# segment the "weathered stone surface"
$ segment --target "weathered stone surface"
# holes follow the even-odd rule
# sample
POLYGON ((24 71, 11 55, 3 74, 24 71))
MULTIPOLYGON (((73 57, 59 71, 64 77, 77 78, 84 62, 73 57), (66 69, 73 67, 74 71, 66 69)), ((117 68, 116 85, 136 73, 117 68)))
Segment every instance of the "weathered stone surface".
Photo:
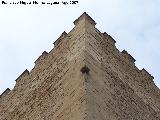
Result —
POLYGON ((102 33, 95 27, 96 23, 90 16, 84 13, 74 22, 75 26, 67 35, 64 31, 54 44, 55 46, 49 53, 45 52, 35 61, 35 66, 30 72, 27 70, 22 73, 16 80, 16 84, 13 90, 7 90, 0 96, 0 120, 160 120, 160 90, 154 85, 153 78, 145 69, 140 70, 134 65, 135 60, 127 51, 120 52, 115 46, 116 41, 106 33, 102 33))

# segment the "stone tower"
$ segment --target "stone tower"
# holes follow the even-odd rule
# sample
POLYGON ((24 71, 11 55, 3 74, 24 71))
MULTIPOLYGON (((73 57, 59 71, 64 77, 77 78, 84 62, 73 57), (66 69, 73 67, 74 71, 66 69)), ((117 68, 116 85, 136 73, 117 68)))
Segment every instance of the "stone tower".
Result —
POLYGON ((25 70, 16 80, 16 84, 13 90, 7 89, 0 97, 0 120, 160 120, 160 90, 154 85, 153 78, 145 69, 139 70, 135 65, 135 60, 128 52, 124 50, 121 53, 115 46, 116 41, 111 36, 106 33, 102 33, 95 27, 96 23, 87 13, 83 13, 78 19, 74 21, 75 26, 69 33, 63 32, 59 38, 54 43, 54 48, 48 53, 45 51, 35 62, 35 66, 31 71, 25 70))

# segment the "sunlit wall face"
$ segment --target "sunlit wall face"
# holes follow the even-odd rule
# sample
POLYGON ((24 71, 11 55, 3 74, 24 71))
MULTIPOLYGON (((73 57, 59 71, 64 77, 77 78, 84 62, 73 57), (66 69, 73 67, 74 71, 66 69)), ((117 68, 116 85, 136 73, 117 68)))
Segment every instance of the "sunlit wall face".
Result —
MULTIPOLYGON (((144 68, 150 73, 154 76, 154 80, 157 86, 160 87, 160 75, 159 71, 160 67, 159 60, 160 62, 160 53, 159 49, 160 45, 160 9, 159 7, 160 1, 156 0, 136 0, 132 1, 126 0, 103 0, 99 1, 87 0, 78 0, 79 4, 74 4, 62 5, 64 4, 46 5, 2 5, 0 0, 0 94, 8 87, 12 89, 15 84, 15 79, 26 69, 30 70, 34 67, 34 62, 38 57, 44 50, 49 51, 53 48, 53 43, 63 31, 69 32, 74 26, 72 22, 78 17, 85 11, 97 22, 97 28, 103 32, 105 31, 113 37, 117 41, 116 45, 121 52, 125 48, 136 60, 136 66, 140 69, 144 68)), ((37 0, 37 2, 43 2, 41 1, 37 0)), ((12 0, 13 2, 18 0, 12 0)), ((57 0, 59 2, 63 1, 57 0)))

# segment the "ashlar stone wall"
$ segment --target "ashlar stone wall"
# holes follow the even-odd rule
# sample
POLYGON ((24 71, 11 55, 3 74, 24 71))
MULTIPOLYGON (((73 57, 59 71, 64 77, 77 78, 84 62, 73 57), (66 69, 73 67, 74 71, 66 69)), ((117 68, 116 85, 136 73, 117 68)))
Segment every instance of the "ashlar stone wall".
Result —
POLYGON ((54 43, 54 48, 49 53, 44 51, 35 62, 35 66, 31 71, 25 70, 16 80, 16 84, 13 90, 7 89, 0 95, 0 120, 160 120, 160 91, 154 83, 153 78, 145 69, 139 70, 135 65, 135 59, 124 49, 121 53, 115 46, 116 41, 109 35, 106 32, 102 33, 95 27, 96 23, 87 13, 83 13, 78 19, 74 21, 75 26, 69 33, 63 32, 60 36, 54 43))

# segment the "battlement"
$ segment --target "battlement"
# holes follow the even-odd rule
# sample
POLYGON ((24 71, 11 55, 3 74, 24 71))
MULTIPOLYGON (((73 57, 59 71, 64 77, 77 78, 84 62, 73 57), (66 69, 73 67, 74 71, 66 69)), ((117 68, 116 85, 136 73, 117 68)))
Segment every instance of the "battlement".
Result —
POLYGON ((39 56, 37 60, 35 61, 35 65, 36 64, 43 59, 48 55, 48 52, 44 51, 41 56, 39 56))
POLYGON ((154 78, 148 71, 143 68, 141 71, 140 71, 142 76, 150 79, 154 79, 154 78))
POLYGON ((121 53, 115 46, 116 41, 109 35, 106 32, 102 33, 95 27, 96 23, 85 11, 79 18, 74 21, 75 26, 68 34, 64 31, 54 43, 54 48, 49 53, 45 51, 36 59, 34 68, 30 72, 26 69, 16 80, 16 84, 12 92, 8 87, 0 96, 0 119, 6 120, 16 120, 35 119, 37 120, 42 118, 47 119, 66 120, 82 120, 87 119, 91 120, 96 119, 96 120, 117 119, 131 119, 160 120, 160 116, 158 116, 160 109, 160 101, 159 91, 155 89, 152 81, 153 77, 145 69, 139 70, 134 63, 136 60, 124 49, 121 53))
POLYGON ((54 43, 54 46, 57 46, 62 40, 63 39, 67 36, 67 33, 64 31, 60 36, 54 43))
POLYGON ((125 50, 124 50, 121 52, 124 57, 131 62, 135 63, 133 62, 137 61, 125 50))
POLYGON ((80 17, 73 22, 75 24, 73 25, 78 25, 81 21, 85 20, 89 21, 87 22, 94 26, 96 25, 96 23, 85 11, 80 17))
POLYGON ((0 98, 1 98, 6 95, 11 91, 8 87, 0 96, 0 98))
POLYGON ((114 45, 115 45, 116 41, 109 35, 105 32, 103 34, 106 39, 109 40, 110 43, 114 45))
POLYGON ((29 75, 29 71, 27 69, 15 80, 16 82, 23 77, 28 76, 29 75))

